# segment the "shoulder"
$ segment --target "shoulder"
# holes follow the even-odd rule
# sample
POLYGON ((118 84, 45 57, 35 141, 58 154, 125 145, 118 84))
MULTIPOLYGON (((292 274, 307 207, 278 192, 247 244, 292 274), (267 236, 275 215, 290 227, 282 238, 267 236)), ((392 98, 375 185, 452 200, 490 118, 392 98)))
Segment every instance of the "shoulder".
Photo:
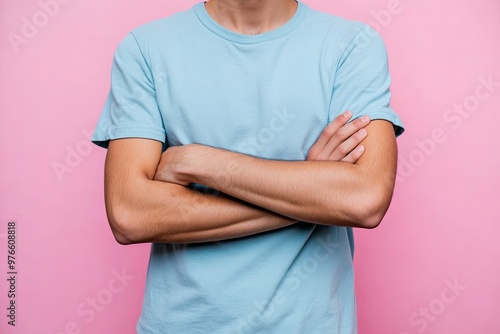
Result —
POLYGON ((363 22, 349 19, 310 8, 308 8, 304 27, 304 36, 317 36, 316 40, 320 40, 324 48, 326 59, 334 59, 337 64, 342 63, 346 57, 350 57, 361 52, 365 55, 373 54, 373 57, 384 56, 385 52, 385 44, 381 36, 369 25, 363 22))
POLYGON ((117 53, 130 53, 141 54, 145 59, 149 59, 155 54, 158 49, 171 49, 177 43, 182 43, 189 39, 189 35, 196 24, 197 18, 192 7, 191 9, 179 12, 163 18, 151 21, 130 30, 119 43, 116 49, 117 53))
POLYGON ((362 31, 371 28, 365 23, 358 21, 349 19, 330 13, 307 7, 306 23, 306 27, 317 31, 317 33, 322 33, 330 36, 347 40, 352 39, 362 31))
POLYGON ((155 20, 134 28, 131 32, 135 37, 139 43, 150 41, 157 41, 160 39, 168 39, 180 35, 184 31, 193 25, 193 22, 196 18, 194 11, 191 7, 191 9, 175 13, 170 16, 155 20))
POLYGON ((149 46, 158 46, 169 42, 170 41, 182 39, 192 28, 196 22, 196 15, 192 7, 191 9, 175 13, 169 16, 160 19, 154 20, 136 27, 129 31, 126 35, 120 42, 118 48, 122 47, 122 45, 130 45, 134 44, 141 49, 146 48, 149 46))

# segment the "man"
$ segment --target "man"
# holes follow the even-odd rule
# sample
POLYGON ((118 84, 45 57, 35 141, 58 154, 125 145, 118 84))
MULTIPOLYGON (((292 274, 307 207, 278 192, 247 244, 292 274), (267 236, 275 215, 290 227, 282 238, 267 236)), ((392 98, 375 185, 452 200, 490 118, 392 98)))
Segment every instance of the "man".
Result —
POLYGON ((352 258, 352 227, 373 228, 380 223, 391 201, 395 178, 397 153, 395 136, 403 132, 401 121, 390 107, 390 81, 384 44, 376 33, 362 24, 319 12, 293 0, 211 0, 195 5, 192 9, 139 27, 127 35, 116 50, 112 73, 112 87, 93 139, 94 143, 108 148, 105 171, 105 197, 108 219, 116 240, 122 244, 152 242, 152 246, 142 313, 136 329, 140 333, 357 333, 352 258))

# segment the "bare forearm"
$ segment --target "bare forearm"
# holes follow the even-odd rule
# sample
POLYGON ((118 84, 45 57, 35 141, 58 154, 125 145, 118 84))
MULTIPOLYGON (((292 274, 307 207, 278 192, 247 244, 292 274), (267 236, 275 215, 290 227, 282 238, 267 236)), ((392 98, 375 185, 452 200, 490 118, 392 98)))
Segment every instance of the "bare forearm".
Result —
POLYGON ((178 185, 157 181, 146 180, 135 184, 132 191, 118 199, 107 198, 107 201, 115 204, 108 204, 110 221, 114 227, 115 236, 119 242, 125 244, 151 242, 188 243, 216 241, 247 236, 291 225, 294 221, 263 209, 258 208, 221 194, 216 196, 201 193, 178 185))
POLYGON ((117 241, 123 244, 153 242, 187 243, 213 241, 246 236, 291 225, 294 221, 221 194, 216 196, 201 193, 178 184, 153 180, 161 153, 162 143, 150 140, 132 138, 110 141, 105 167, 105 191, 106 209, 110 226, 117 241))
POLYGON ((297 220, 321 224, 372 228, 378 225, 388 209, 393 193, 396 169, 397 149, 393 127, 391 123, 384 121, 375 121, 366 127, 370 135, 361 142, 365 148, 363 155, 354 164, 334 161, 282 161, 266 160, 215 148, 200 145, 168 150, 164 156, 168 166, 162 164, 155 177, 159 179, 179 184, 200 183, 219 190, 244 201, 297 220))
POLYGON ((368 186, 362 182, 363 178, 359 167, 353 164, 328 161, 300 161, 294 162, 265 160, 221 150, 214 149, 210 154, 211 158, 204 162, 204 168, 193 170, 191 176, 193 181, 212 187, 235 197, 272 211, 298 220, 321 224, 357 226, 363 213, 359 213, 360 217, 356 216, 356 206, 365 207, 364 198, 368 186))

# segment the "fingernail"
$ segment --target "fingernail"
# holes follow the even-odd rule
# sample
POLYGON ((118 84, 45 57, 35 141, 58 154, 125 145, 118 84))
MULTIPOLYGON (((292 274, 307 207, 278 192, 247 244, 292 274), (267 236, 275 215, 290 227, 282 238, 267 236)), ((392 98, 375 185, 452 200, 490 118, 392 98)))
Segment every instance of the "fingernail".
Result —
POLYGON ((367 123, 369 122, 370 118, 366 115, 365 115, 361 117, 362 122, 367 123))
POLYGON ((362 128, 364 129, 360 129, 359 132, 359 134, 363 136, 366 135, 367 132, 366 129, 362 128))
POLYGON ((345 111, 343 114, 343 116, 347 118, 347 117, 351 117, 351 115, 352 115, 350 111, 345 111))

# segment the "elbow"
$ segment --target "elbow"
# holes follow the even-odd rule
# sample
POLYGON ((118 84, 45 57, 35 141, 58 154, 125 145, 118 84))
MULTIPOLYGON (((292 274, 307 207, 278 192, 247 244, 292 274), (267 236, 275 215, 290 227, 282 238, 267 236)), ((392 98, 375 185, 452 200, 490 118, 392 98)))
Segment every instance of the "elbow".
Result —
POLYGON ((122 221, 112 220, 108 219, 110 224, 111 229, 114 237, 117 243, 121 245, 129 245, 139 243, 139 242, 135 237, 134 239, 134 234, 131 230, 130 225, 122 221))
POLYGON ((371 189, 368 193, 364 195, 364 198, 361 202, 364 204, 359 206, 356 213, 357 218, 357 222, 356 227, 367 229, 373 229, 379 226, 383 219, 389 207, 392 197, 392 189, 384 189, 380 190, 376 189, 371 189))
POLYGON ((367 229, 373 229, 379 226, 385 214, 385 212, 379 211, 373 211, 375 212, 370 212, 365 214, 362 218, 358 220, 358 224, 357 227, 367 229))
POLYGON ((121 245, 129 245, 133 244, 138 243, 131 238, 129 234, 121 232, 121 231, 112 228, 113 235, 117 243, 118 243, 121 245))
POLYGON ((107 215, 109 224, 113 235, 116 241, 121 245, 129 245, 133 244, 140 243, 140 240, 134 227, 136 225, 132 216, 126 209, 122 208, 116 208, 113 206, 107 206, 107 215))
POLYGON ((358 192, 353 196, 345 197, 345 202, 338 208, 344 208, 331 214, 334 214, 329 219, 328 225, 337 225, 368 229, 373 229, 379 226, 383 219, 388 209, 392 196, 392 188, 388 189, 382 188, 376 188, 372 186, 364 191, 358 192))

